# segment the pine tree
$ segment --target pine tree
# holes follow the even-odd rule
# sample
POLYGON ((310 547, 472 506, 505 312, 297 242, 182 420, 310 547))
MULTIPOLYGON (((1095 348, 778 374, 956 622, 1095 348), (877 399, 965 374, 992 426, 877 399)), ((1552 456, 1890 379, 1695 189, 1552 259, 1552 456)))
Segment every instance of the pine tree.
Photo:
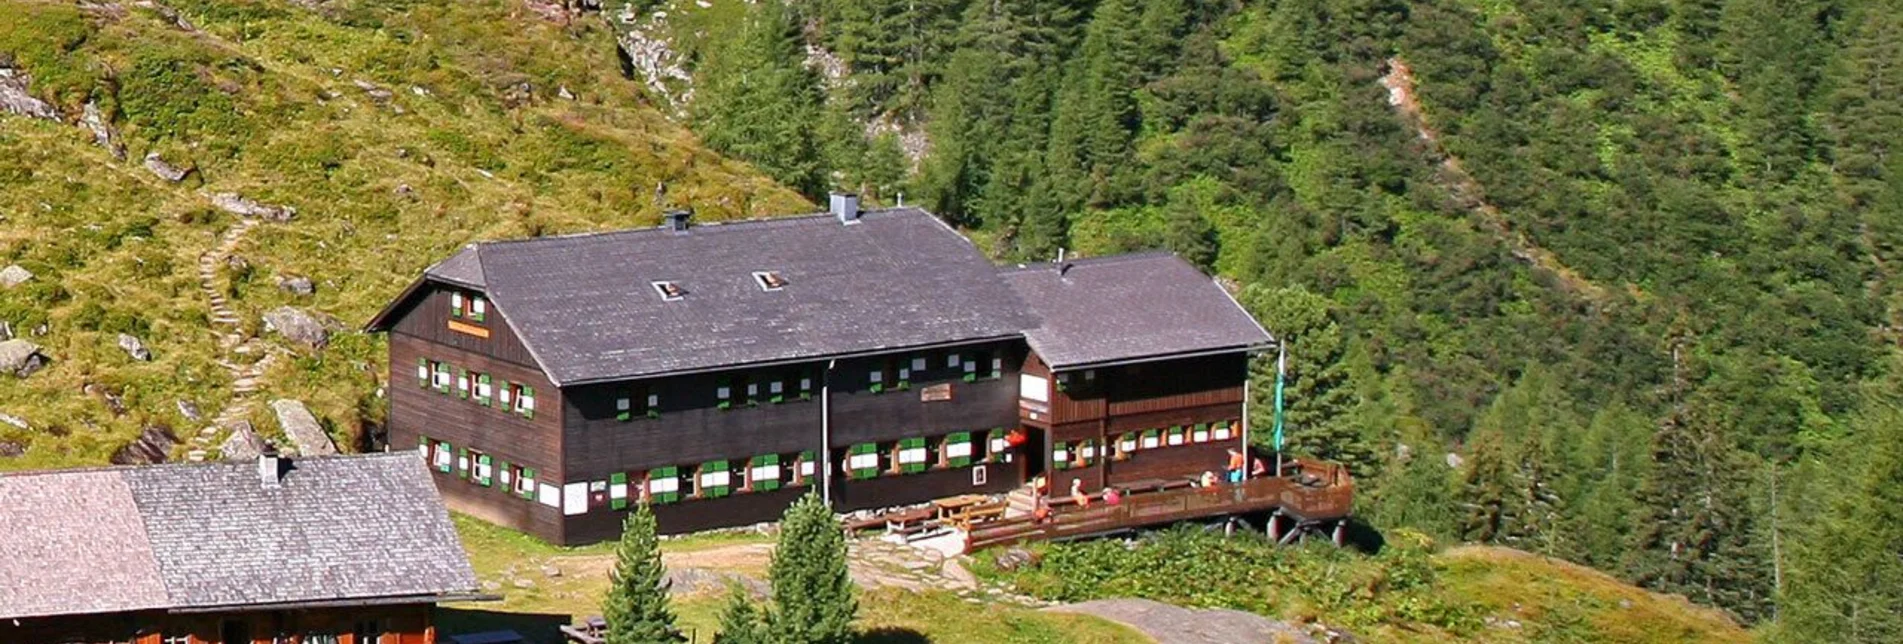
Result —
POLYGON ((665 568, 661 558, 654 516, 646 504, 642 502, 624 520, 622 536, 616 548, 616 565, 611 575, 609 591, 603 603, 603 613, 608 625, 606 644, 651 644, 684 641, 675 626, 675 617, 670 608, 665 568))
POLYGON ((1499 543, 1507 541, 1507 530, 1520 513, 1519 501, 1510 489, 1508 456, 1498 434, 1493 432, 1484 432, 1472 438, 1461 474, 1459 500, 1463 513, 1460 525, 1460 535, 1463 541, 1479 543, 1499 543))
POLYGON ((730 595, 720 615, 719 631, 714 640, 715 644, 772 644, 774 641, 769 630, 752 599, 745 590, 736 584, 730 588, 730 595))
POLYGON ((1385 528, 1411 528, 1441 539, 1458 538, 1460 531, 1459 507, 1455 497, 1455 472, 1449 468, 1437 443, 1420 431, 1411 436, 1405 436, 1397 443, 1395 456, 1369 489, 1374 522, 1385 528))
POLYGON ((827 0, 822 3, 827 41, 852 71, 854 82, 846 88, 851 106, 856 114, 893 114, 908 117, 921 107, 928 87, 935 81, 954 42, 951 36, 958 27, 960 3, 953 0, 827 0))
POLYGON ((1616 399, 1595 413, 1579 443, 1570 462, 1575 471, 1588 473, 1575 503, 1571 523, 1580 562, 1607 570, 1617 569, 1627 545, 1632 513, 1636 511, 1634 497, 1645 471, 1650 437, 1649 421, 1616 399))
POLYGON ((1063 83, 1053 107, 1050 148, 1045 160, 1060 207, 1067 211, 1114 205, 1125 199, 1134 188, 1136 174, 1127 162, 1138 126, 1135 92, 1143 82, 1141 59, 1143 53, 1134 0, 1104 0, 1098 4, 1087 27, 1082 48, 1067 66, 1063 83))
POLYGON ((770 631, 779 641, 794 644, 843 644, 852 638, 851 624, 856 614, 857 605, 846 561, 847 549, 842 530, 832 513, 816 494, 809 493, 790 506, 782 518, 778 543, 770 564, 770 577, 773 590, 772 606, 767 619, 770 631))
POLYGON ((722 153, 754 164, 769 176, 812 197, 825 193, 828 174, 813 123, 821 121, 821 96, 817 75, 806 67, 800 37, 781 0, 763 0, 751 6, 740 26, 726 31, 711 47, 706 59, 696 71, 697 81, 690 113, 692 125, 707 146, 722 153))

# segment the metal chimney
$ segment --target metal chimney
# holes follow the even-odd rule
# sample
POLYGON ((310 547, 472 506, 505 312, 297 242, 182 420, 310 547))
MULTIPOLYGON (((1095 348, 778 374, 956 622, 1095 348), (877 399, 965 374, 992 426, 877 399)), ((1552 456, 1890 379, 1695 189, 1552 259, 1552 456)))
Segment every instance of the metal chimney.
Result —
POLYGON ((667 211, 663 214, 664 226, 675 233, 683 233, 688 230, 693 213, 691 209, 686 210, 673 210, 667 211))
POLYGON ((830 213, 842 223, 852 223, 858 221, 860 217, 859 199, 856 193, 830 193, 830 213))

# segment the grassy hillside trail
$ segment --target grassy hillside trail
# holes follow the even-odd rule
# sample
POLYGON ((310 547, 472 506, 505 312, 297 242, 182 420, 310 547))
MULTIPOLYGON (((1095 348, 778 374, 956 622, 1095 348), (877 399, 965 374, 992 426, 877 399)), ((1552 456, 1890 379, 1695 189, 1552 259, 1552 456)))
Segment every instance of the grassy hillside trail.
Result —
MULTIPOLYGON (((1487 200, 1485 189, 1464 168, 1460 159, 1441 145, 1439 132, 1434 128, 1415 96, 1415 77, 1405 61, 1397 56, 1388 59, 1385 73, 1379 81, 1389 92, 1389 103, 1440 162, 1438 166, 1442 183, 1455 200, 1469 209, 1487 229, 1492 231, 1507 244, 1512 256, 1537 270, 1552 274, 1566 289, 1602 306, 1613 297, 1607 288, 1587 278, 1561 261, 1556 254, 1540 245, 1513 225, 1498 208, 1487 200)), ((1636 290, 1636 286, 1628 285, 1628 289, 1636 290)))
POLYGON ((358 445, 382 423, 387 369, 383 339, 356 330, 422 270, 470 241, 653 225, 666 207, 692 206, 702 222, 804 211, 813 205, 746 166, 711 153, 690 133, 647 104, 641 84, 621 76, 613 32, 600 20, 547 16, 514 0, 301 3, 275 0, 68 3, 49 0, 0 0, 0 64, 38 108, 33 116, 0 112, 0 265, 19 265, 34 277, 0 295, 0 319, 41 348, 50 366, 28 378, 0 378, 0 412, 26 425, 0 424, 2 456, 0 469, 100 465, 111 459, 214 458, 226 428, 249 422, 269 439, 277 424, 258 401, 286 398, 304 401, 338 445, 358 445), (322 342, 303 343, 266 330, 262 316, 288 306, 328 325, 322 342), (143 360, 116 345, 120 333, 140 339, 151 353, 143 360), (288 210, 285 217, 245 213, 233 201, 288 210), (138 455, 122 449, 143 438, 138 455))

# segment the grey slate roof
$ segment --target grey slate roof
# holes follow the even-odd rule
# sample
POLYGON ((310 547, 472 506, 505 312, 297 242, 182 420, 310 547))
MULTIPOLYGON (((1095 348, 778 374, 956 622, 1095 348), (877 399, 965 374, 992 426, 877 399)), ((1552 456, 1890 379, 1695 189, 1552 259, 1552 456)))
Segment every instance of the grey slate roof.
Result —
POLYGON ((143 525, 126 484, 114 469, 0 476, 0 619, 26 616, 108 612, 163 607, 168 601, 143 525))
POLYGON ((261 486, 255 462, 149 466, 66 472, 0 475, 0 618, 163 608, 180 609, 325 601, 432 597, 475 593, 478 584, 424 464, 412 453, 296 459, 276 489, 261 486))
POLYGON ((695 226, 683 234, 657 228, 477 244, 426 272, 429 277, 459 283, 479 282, 555 384, 566 385, 741 365, 1015 336, 1031 323, 1028 315, 985 258, 966 238, 917 208, 866 211, 858 223, 846 225, 826 214, 695 226), (765 292, 752 275, 754 271, 775 271, 789 282, 783 289, 765 292), (671 280, 687 291, 680 301, 664 301, 650 283, 671 280))
POLYGON ((1002 276, 1040 321, 1024 333, 1029 344, 1045 362, 1057 370, 1143 358, 1262 347, 1275 341, 1220 285, 1183 260, 1170 253, 1141 253, 1072 261, 1068 271, 1053 263, 1005 269, 1002 276))

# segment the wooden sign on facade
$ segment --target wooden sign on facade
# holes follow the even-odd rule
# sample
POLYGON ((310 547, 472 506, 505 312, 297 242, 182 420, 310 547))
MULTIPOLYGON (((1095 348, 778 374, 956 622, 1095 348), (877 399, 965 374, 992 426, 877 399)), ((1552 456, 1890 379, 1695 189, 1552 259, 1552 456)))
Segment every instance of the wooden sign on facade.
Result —
POLYGON ((921 402, 948 401, 952 400, 952 392, 950 383, 945 383, 923 387, 920 391, 920 398, 921 402))
POLYGON ((450 330, 486 339, 490 337, 490 333, 488 329, 473 325, 451 320, 446 324, 450 330))

